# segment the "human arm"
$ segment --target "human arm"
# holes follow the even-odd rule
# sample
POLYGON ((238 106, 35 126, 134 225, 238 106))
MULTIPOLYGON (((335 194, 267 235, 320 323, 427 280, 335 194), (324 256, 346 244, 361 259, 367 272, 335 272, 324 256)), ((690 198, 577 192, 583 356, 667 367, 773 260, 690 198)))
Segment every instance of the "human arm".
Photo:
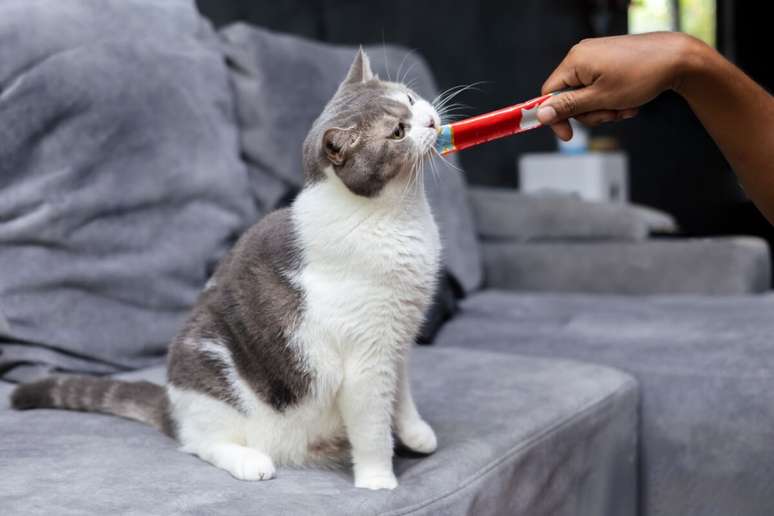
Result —
POLYGON ((696 39, 680 33, 651 33, 585 40, 574 47, 543 85, 543 93, 570 88, 579 88, 557 96, 546 103, 537 114, 541 122, 550 124, 560 138, 568 140, 572 133, 566 119, 571 116, 588 125, 636 116, 637 108, 670 88, 683 96, 723 153, 740 179, 748 195, 770 221, 774 223, 774 100, 771 95, 713 49, 696 39))

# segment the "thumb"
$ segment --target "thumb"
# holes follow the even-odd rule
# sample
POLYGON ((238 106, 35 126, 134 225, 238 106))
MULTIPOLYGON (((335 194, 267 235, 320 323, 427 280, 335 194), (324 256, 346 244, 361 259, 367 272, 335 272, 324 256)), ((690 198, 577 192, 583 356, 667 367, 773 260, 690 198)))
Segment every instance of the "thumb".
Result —
POLYGON ((545 125, 554 124, 565 119, 598 109, 595 102, 595 93, 593 87, 586 87, 579 89, 573 90, 560 93, 551 98, 541 105, 537 112, 537 117, 540 122, 545 125))

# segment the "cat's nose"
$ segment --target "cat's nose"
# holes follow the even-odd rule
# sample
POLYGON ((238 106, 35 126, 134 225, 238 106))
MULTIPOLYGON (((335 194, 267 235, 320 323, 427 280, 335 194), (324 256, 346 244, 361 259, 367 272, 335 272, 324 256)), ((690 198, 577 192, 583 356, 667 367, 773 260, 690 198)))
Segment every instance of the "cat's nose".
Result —
POLYGON ((436 129, 437 129, 437 124, 435 120, 432 116, 429 116, 426 122, 425 126, 429 128, 436 129))

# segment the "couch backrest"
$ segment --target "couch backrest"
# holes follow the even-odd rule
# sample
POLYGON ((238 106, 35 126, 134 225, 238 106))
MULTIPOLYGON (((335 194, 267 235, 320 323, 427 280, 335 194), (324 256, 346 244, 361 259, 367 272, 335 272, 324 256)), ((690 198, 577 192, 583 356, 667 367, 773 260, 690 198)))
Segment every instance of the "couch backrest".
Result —
MULTIPOLYGON (((248 166, 253 193, 261 210, 270 210, 290 192, 302 185, 301 145, 308 130, 345 75, 356 51, 355 47, 334 46, 238 23, 221 30, 226 54, 234 85, 243 156, 248 166)), ((478 244, 462 172, 439 161, 437 178, 427 171, 425 181, 432 208, 441 232, 444 245, 444 265, 466 292, 473 290, 480 285, 482 277, 478 244)), ((391 46, 366 47, 374 70, 382 77, 395 76, 399 68, 404 71, 416 90, 430 101, 438 92, 428 66, 417 54, 391 46)), ((460 167, 459 163, 452 157, 453 166, 460 167)))

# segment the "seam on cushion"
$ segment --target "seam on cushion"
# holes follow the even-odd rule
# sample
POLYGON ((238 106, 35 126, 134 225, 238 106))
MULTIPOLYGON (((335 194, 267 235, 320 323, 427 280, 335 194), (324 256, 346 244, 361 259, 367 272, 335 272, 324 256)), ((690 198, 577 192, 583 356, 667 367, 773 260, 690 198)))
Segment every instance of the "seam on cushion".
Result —
POLYGON ((515 455, 550 436, 607 404, 611 399, 622 398, 633 387, 639 396, 639 383, 632 377, 627 375, 625 383, 617 390, 601 399, 586 406, 579 412, 570 418, 555 424, 542 432, 535 435, 525 442, 519 444, 507 451, 503 457, 490 463, 482 468, 476 473, 458 483, 456 487, 436 497, 431 500, 393 511, 382 513, 386 515, 407 515, 428 507, 457 493, 469 487, 477 481, 482 479, 502 465, 515 455))

